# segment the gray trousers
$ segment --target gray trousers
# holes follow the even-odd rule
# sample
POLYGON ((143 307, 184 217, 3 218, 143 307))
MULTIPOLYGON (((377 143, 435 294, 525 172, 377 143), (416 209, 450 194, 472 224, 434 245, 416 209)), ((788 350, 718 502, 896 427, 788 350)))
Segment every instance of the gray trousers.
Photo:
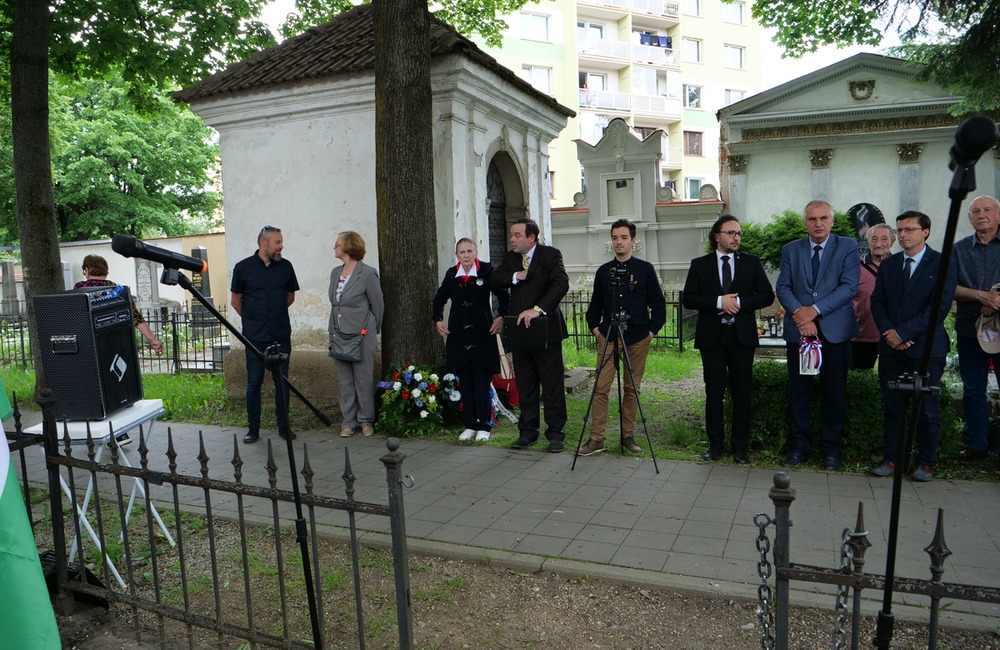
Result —
POLYGON ((340 403, 342 414, 342 428, 353 429, 358 426, 373 425, 376 417, 374 392, 375 386, 374 370, 377 347, 377 337, 372 331, 363 338, 361 361, 351 362, 333 359, 334 364, 340 387, 340 403))

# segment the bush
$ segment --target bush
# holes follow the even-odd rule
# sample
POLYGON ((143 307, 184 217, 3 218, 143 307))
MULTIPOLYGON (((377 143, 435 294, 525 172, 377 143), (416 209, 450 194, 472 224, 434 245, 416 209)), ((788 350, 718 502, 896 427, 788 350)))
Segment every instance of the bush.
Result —
MULTIPOLYGON (((751 448, 760 451, 766 456, 782 460, 787 451, 788 427, 788 386, 787 365, 775 361, 757 360, 752 369, 751 402, 753 406, 751 417, 751 448)), ((883 414, 881 392, 876 371, 853 370, 848 373, 846 392, 847 409, 843 445, 844 458, 864 463, 881 461, 883 448, 882 421, 883 414)), ((942 386, 940 397, 942 420, 941 458, 954 457, 961 448, 959 432, 960 424, 951 395, 946 386, 942 386)), ((821 409, 819 383, 817 378, 810 404, 814 449, 818 448, 821 428, 821 409)), ((727 427, 731 403, 727 392, 727 427)))
MULTIPOLYGON (((804 226, 802 214, 791 210, 787 210, 780 214, 772 216, 771 222, 767 223, 749 222, 743 223, 741 228, 744 233, 739 251, 759 257, 766 269, 776 272, 779 268, 782 248, 788 243, 806 237, 807 233, 804 226)), ((856 234, 846 213, 835 213, 832 232, 845 237, 854 238, 856 234)), ((711 242, 707 245, 711 251, 711 242)))

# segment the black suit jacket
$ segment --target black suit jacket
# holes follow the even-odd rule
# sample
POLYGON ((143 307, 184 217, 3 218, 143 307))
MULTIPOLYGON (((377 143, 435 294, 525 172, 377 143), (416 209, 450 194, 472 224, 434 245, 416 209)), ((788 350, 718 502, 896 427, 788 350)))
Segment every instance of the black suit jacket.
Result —
POLYGON ((493 373, 500 372, 498 347, 495 336, 489 333, 494 317, 491 301, 491 293, 497 296, 500 317, 509 314, 510 297, 506 291, 498 290, 491 292, 489 281, 492 270, 489 262, 479 262, 478 277, 465 281, 457 277, 457 265, 448 269, 433 301, 433 322, 443 320, 445 304, 450 300, 451 308, 447 324, 449 332, 446 343, 446 371, 457 372, 470 363, 493 373))
MULTIPOLYGON (((698 314, 695 336, 695 348, 700 349, 711 349, 719 345, 722 329, 722 318, 717 307, 717 301, 722 292, 718 263, 715 251, 692 261, 683 291, 683 303, 686 308, 697 310, 698 314)), ((740 312, 734 317, 737 336, 741 345, 748 348, 758 347, 758 335, 755 312, 772 304, 775 296, 771 285, 758 258, 754 256, 737 252, 734 256, 732 293, 737 293, 740 301, 740 312)))
MULTIPOLYGON (((913 345, 903 352, 910 358, 921 358, 925 346, 927 328, 930 321, 931 301, 935 282, 940 273, 941 254, 928 247, 919 265, 913 271, 906 292, 902 291, 902 271, 904 256, 902 252, 896 253, 881 263, 871 299, 871 311, 876 324, 882 333, 894 328, 902 341, 913 341, 913 345)), ((952 256, 945 278, 945 284, 935 329, 932 357, 945 357, 950 345, 943 323, 951 307, 957 283, 957 260, 952 256)), ((879 352, 887 354, 892 350, 882 336, 879 345, 879 352)))
POLYGON ((526 310, 538 305, 549 318, 548 346, 561 345, 561 340, 569 337, 567 327, 559 306, 560 302, 568 291, 569 282, 560 251, 553 247, 537 244, 525 280, 513 285, 513 275, 522 270, 522 255, 508 250, 501 263, 490 276, 489 283, 492 290, 510 290, 511 298, 511 315, 515 316, 526 310))

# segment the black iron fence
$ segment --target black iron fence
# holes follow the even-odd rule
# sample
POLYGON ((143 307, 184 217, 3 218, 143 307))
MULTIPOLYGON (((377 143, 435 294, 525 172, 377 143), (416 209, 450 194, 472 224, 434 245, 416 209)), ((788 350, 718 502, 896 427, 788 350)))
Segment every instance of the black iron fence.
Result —
POLYGON ((90 431, 82 438, 53 417, 55 400, 46 389, 39 401, 43 411, 41 434, 26 435, 15 404, 14 431, 6 433, 12 451, 18 452, 27 508, 37 542, 41 536, 54 550, 41 554, 51 576, 50 588, 58 614, 71 614, 77 599, 111 606, 137 641, 157 636, 161 647, 202 647, 206 641, 233 648, 239 639, 257 647, 305 649, 355 646, 364 649, 367 635, 355 514, 387 517, 390 532, 398 648, 414 648, 403 493, 411 478, 402 474, 403 455, 395 438, 386 441, 388 452, 378 459, 386 466, 387 504, 355 501, 355 478, 347 448, 344 457, 345 498, 314 493, 314 471, 303 444, 302 493, 279 486, 293 470, 294 454, 283 467, 281 448, 268 450, 265 468, 267 485, 244 482, 244 462, 234 437, 231 458, 210 465, 205 439, 177 440, 168 428, 162 456, 150 451, 150 429, 139 424, 132 432, 90 431), (344 512, 353 572, 353 600, 332 592, 349 572, 320 563, 321 527, 344 512), (45 474, 29 481, 27 455, 40 445, 44 448, 45 474), (48 501, 33 508, 29 488, 47 482, 48 501), (208 551, 192 552, 194 535, 208 539, 208 551), (222 464, 232 465, 231 477, 223 480, 222 464), (84 561, 95 567, 96 575, 83 568, 84 561), (261 589, 266 580, 272 589, 261 589))
MULTIPOLYGON (((658 332, 651 344, 654 347, 674 349, 680 351, 684 350, 685 341, 693 337, 697 312, 685 309, 682 304, 682 290, 664 290, 667 317, 665 326, 658 332)), ((567 322, 570 338, 577 350, 586 349, 596 349, 596 342, 587 322, 586 313, 590 303, 592 292, 588 290, 570 291, 560 303, 560 308, 567 322)))
MULTIPOLYGON (((140 334, 136 332, 139 358, 145 373, 174 373, 221 372, 229 346, 228 333, 209 312, 197 304, 193 310, 162 308, 158 310, 141 310, 154 335, 163 343, 163 353, 157 356, 140 334)), ((18 309, 0 315, 0 365, 20 365, 25 368, 32 363, 28 324, 23 300, 18 309)), ((218 306, 219 311, 226 316, 226 306, 218 306)))
MULTIPOLYGON (((796 581, 835 586, 831 647, 859 649, 862 645, 861 622, 861 602, 864 589, 883 591, 887 583, 886 576, 864 572, 865 552, 872 546, 865 528, 863 503, 859 502, 856 521, 852 527, 843 529, 841 545, 841 566, 835 568, 821 567, 791 562, 790 534, 791 526, 790 508, 796 496, 788 474, 779 471, 774 476, 769 496, 775 507, 774 518, 763 512, 753 518, 758 530, 756 542, 759 555, 758 572, 761 582, 758 589, 761 630, 760 645, 767 650, 785 650, 789 649, 790 582, 796 581), (767 527, 774 525, 773 541, 768 535, 767 527)), ((942 582, 945 560, 952 554, 944 541, 944 510, 939 508, 935 531, 924 550, 930 558, 930 577, 922 579, 896 576, 892 579, 893 592, 928 598, 929 650, 937 648, 939 616, 942 608, 941 599, 1000 604, 1000 588, 966 584, 942 582)))

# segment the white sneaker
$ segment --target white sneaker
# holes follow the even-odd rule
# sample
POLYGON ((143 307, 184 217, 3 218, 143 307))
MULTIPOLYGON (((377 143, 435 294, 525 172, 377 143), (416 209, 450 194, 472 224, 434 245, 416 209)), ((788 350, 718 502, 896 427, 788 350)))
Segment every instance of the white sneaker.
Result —
POLYGON ((488 441, 490 438, 490 431, 481 430, 476 432, 475 440, 478 442, 483 441, 488 441))
POLYGON ((476 433, 473 429, 466 429, 460 434, 459 439, 461 441, 467 441, 472 440, 476 433))

